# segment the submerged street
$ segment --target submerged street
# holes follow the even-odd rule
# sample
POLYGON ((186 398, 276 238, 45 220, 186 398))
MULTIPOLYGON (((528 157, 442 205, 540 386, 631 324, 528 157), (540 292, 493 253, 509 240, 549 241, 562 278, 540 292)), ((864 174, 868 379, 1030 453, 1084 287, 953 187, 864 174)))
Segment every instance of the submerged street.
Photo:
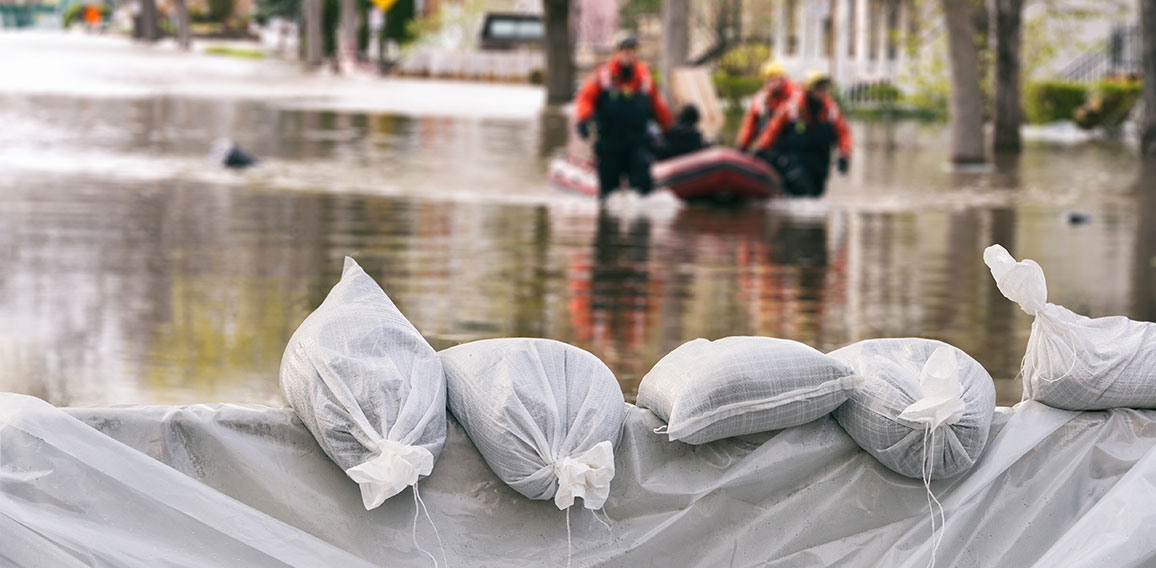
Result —
POLYGON ((483 337, 549 337, 588 349, 612 368, 630 401, 643 374, 664 354, 696 336, 761 335, 799 340, 825 352, 864 338, 921 336, 950 342, 980 361, 995 378, 1000 405, 1019 401, 1018 372, 1032 319, 1000 295, 981 259, 983 248, 997 242, 1044 266, 1050 301, 1086 315, 1156 319, 1152 274, 1156 252, 1156 209, 1134 190, 1147 182, 1127 141, 1084 141, 1062 129, 1035 129, 1019 162, 954 173, 945 163, 946 126, 939 123, 853 122, 855 160, 849 178, 835 178, 822 200, 785 200, 739 209, 691 208, 667 194, 614 196, 606 204, 551 188, 545 177, 548 160, 571 143, 566 109, 547 109, 537 87, 310 76, 288 61, 242 60, 130 44, 121 38, 0 34, 0 257, 5 267, 0 277, 0 390, 35 395, 57 406, 245 402, 281 405, 277 374, 286 340, 338 279, 344 255, 354 256, 436 349, 483 337), (207 163, 206 152, 221 137, 232 138, 262 161, 246 172, 224 171, 207 163))

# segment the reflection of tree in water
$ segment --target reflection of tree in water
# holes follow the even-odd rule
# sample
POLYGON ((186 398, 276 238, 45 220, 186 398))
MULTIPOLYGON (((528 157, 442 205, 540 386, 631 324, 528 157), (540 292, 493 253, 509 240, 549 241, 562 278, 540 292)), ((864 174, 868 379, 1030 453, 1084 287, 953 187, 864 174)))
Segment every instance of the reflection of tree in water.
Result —
POLYGON ((538 157, 544 160, 551 158, 567 145, 569 138, 569 116, 561 107, 547 107, 540 116, 538 139, 538 157))
POLYGON ((1135 265, 1133 272, 1133 305, 1131 310, 1133 318, 1148 321, 1156 321, 1156 161, 1148 160, 1142 165, 1141 174, 1136 187, 1139 216, 1136 240, 1135 265))

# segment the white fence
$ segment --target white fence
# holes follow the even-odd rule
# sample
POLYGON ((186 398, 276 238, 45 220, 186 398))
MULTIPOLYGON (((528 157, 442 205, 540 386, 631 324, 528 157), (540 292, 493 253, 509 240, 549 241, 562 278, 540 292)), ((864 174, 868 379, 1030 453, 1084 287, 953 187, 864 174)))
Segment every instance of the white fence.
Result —
POLYGON ((409 75, 514 81, 527 81, 532 71, 545 69, 543 52, 525 50, 515 51, 455 51, 419 50, 404 56, 396 68, 402 74, 409 75))

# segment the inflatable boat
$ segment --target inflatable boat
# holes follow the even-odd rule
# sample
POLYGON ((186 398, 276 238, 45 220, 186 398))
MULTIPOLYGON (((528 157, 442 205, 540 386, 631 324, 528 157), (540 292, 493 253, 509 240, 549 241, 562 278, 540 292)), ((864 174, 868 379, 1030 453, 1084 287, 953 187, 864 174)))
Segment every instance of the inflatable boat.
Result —
MULTIPOLYGON (((774 170, 760 159, 730 148, 712 147, 679 157, 655 163, 652 168, 655 187, 666 187, 676 196, 687 201, 709 200, 736 201, 767 199, 780 195, 780 178, 774 170)), ((593 160, 565 157, 552 160, 547 174, 552 184, 563 189, 584 195, 597 196, 599 192, 596 168, 593 160)))

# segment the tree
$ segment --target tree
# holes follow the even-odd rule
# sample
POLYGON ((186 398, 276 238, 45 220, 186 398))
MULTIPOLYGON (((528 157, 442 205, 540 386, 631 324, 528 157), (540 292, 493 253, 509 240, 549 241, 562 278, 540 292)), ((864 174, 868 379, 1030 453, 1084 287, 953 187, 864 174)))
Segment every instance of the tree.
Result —
POLYGON ((1156 0, 1140 0, 1140 14, 1142 33, 1142 59, 1144 116, 1141 131, 1141 151, 1143 155, 1149 157, 1156 156, 1156 0))
POLYGON ((957 164, 980 163, 985 161, 983 122, 983 100, 980 84, 978 49, 975 40, 973 20, 973 0, 942 0, 947 31, 951 74, 951 91, 949 105, 951 140, 951 161, 957 164))
POLYGON ((339 39, 336 52, 342 72, 347 72, 355 62, 359 52, 358 39, 359 17, 358 0, 340 0, 340 20, 338 33, 339 39))
POLYGON ((688 25, 689 5, 689 0, 667 0, 663 5, 662 11, 663 23, 663 45, 661 63, 662 82, 666 96, 669 100, 672 96, 673 69, 685 64, 689 54, 689 29, 688 25))
POLYGON ((187 7, 186 0, 175 0, 175 5, 177 25, 177 38, 179 49, 186 51, 190 50, 191 46, 190 16, 187 7))
POLYGON ((304 0, 304 33, 305 59, 308 65, 316 67, 321 65, 323 56, 322 9, 322 0, 304 0))
POLYGON ((1020 152, 1021 146, 1020 125, 1022 121, 1021 75, 1022 15, 1024 0, 992 0, 991 28, 990 37, 995 43, 994 127, 993 149, 997 152, 1020 152))
POLYGON ((569 20, 570 8, 570 0, 543 0, 544 8, 546 71, 547 103, 552 104, 561 104, 571 100, 574 92, 574 71, 570 24, 569 20))
POLYGON ((142 0, 140 5, 139 24, 139 37, 145 41, 154 42, 160 38, 159 32, 157 4, 155 0, 142 0))

